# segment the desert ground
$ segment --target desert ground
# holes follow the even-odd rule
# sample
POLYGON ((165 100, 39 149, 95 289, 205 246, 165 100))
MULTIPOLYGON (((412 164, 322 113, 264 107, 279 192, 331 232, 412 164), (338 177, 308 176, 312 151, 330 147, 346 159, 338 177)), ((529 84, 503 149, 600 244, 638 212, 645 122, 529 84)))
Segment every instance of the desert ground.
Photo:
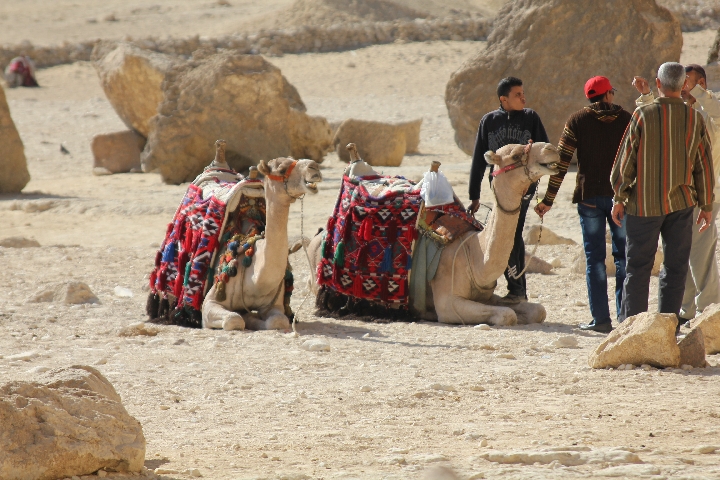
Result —
MULTIPOLYGON (((156 251, 188 185, 165 185, 157 174, 93 176, 90 143, 93 135, 126 129, 103 94, 92 64, 82 62, 38 71, 39 89, 6 89, 10 110, 22 138, 32 179, 21 194, 0 196, 1 236, 37 239, 40 248, 0 248, 0 261, 6 293, 0 297, 0 381, 28 380, 47 368, 77 364, 94 365, 114 384, 128 411, 142 423, 147 441, 145 477, 183 479, 199 475, 209 479, 542 478, 720 478, 720 456, 708 452, 720 447, 720 359, 710 356, 708 369, 592 370, 586 360, 605 335, 579 332, 574 325, 590 320, 584 276, 570 273, 571 262, 582 252, 580 244, 539 246, 536 256, 561 262, 552 275, 528 275, 529 296, 545 306, 549 316, 542 325, 499 328, 454 327, 430 322, 380 323, 318 317, 304 281, 310 273, 302 251, 290 257, 296 280, 292 303, 299 319, 296 332, 227 332, 162 326, 156 336, 119 337, 118 329, 145 319, 146 285, 156 251), (101 302, 76 306, 28 302, 36 292, 66 281, 86 282, 101 302), (330 346, 330 352, 305 351, 300 344, 309 338, 323 338, 330 346), (578 340, 576 348, 561 348, 555 341, 569 335, 578 340), (571 452, 578 460, 564 466, 557 451, 571 452), (22 361, 11 356, 34 351, 22 361), (510 451, 536 454, 511 457, 510 451)), ((383 169, 383 173, 419 179, 432 160, 439 160, 459 197, 466 202, 470 158, 456 147, 443 97, 447 79, 465 60, 485 47, 483 42, 445 42, 382 45, 338 53, 290 55, 270 59, 299 91, 311 114, 326 116, 332 123, 349 117, 386 121, 423 119, 419 154, 406 157, 400 167, 383 169)), ((26 38, 39 45, 103 37, 225 34, 292 2, 288 0, 231 0, 231 7, 177 0, 148 5, 137 2, 70 0, 52 2, 31 0, 0 4, 0 43, 18 43, 26 38)), ((337 196, 344 164, 332 152, 321 165, 324 180, 318 193, 292 206, 289 229, 291 240, 302 233, 309 237, 325 224, 337 196)), ((581 243, 577 214, 570 200, 576 177, 570 172, 544 225, 556 233, 581 243)), ((681 62, 704 62, 715 31, 686 32, 681 62)), ((457 1, 453 5, 491 15, 499 2, 457 1)), ((450 2, 408 2, 416 8, 446 10, 450 2)), ((539 224, 538 216, 529 212, 527 226, 539 224)), ((482 200, 491 203, 485 180, 482 200)), ((651 285, 651 298, 657 293, 657 277, 651 285)), ((631 88, 630 79, 616 88, 631 88)), ((534 92, 527 91, 530 108, 534 92)))

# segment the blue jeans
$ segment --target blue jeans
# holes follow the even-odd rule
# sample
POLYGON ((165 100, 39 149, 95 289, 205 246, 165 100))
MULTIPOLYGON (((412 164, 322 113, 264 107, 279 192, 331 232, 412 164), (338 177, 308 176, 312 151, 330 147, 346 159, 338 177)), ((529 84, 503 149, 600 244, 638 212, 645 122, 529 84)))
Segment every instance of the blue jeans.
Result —
POLYGON ((611 322, 608 304, 607 278, 605 262, 606 254, 606 234, 605 223, 609 224, 612 243, 612 252, 616 268, 615 285, 616 313, 620 317, 623 287, 626 274, 626 236, 625 219, 622 227, 618 227, 612 220, 612 197, 600 196, 581 201, 577 206, 582 231, 586 262, 586 279, 591 313, 595 323, 599 324, 611 322))

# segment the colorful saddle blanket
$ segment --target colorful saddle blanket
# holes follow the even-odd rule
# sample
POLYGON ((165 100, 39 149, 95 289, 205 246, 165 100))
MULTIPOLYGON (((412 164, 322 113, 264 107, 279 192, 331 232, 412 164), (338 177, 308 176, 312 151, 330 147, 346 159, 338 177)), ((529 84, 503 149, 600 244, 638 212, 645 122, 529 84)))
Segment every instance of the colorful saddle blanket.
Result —
POLYGON ((451 238, 438 234, 424 221, 417 221, 421 206, 420 185, 401 177, 371 176, 357 178, 344 176, 339 197, 328 223, 321 251, 321 260, 317 271, 319 285, 327 287, 341 294, 397 308, 407 308, 410 296, 409 283, 414 241, 421 234, 433 235, 433 240, 443 245, 458 236, 458 232, 470 225, 469 229, 482 230, 482 225, 466 213, 457 199, 454 204, 425 209, 433 214, 432 225, 440 217, 447 216, 459 219, 463 225, 458 227, 453 220, 451 238), (424 225, 424 229, 417 226, 424 225))
POLYGON ((150 294, 169 302, 161 313, 148 311, 152 319, 174 311, 184 310, 187 318, 185 323, 192 323, 191 318, 197 323, 204 298, 212 283, 219 250, 236 234, 264 231, 265 213, 265 202, 261 181, 248 179, 230 171, 206 169, 189 187, 167 230, 165 238, 156 256, 155 267, 150 276, 150 294))

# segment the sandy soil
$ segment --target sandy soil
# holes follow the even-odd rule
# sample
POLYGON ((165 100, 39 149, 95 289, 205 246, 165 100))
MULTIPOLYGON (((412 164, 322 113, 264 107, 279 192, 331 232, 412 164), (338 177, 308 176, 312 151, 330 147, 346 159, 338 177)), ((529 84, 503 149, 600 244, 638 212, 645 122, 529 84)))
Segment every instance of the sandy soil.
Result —
MULTIPOLYGON (((143 319, 147 279, 156 249, 187 186, 165 186, 155 174, 133 174, 93 177, 90 141, 94 134, 125 129, 105 98, 90 64, 78 63, 39 71, 40 89, 6 90, 12 113, 25 144, 32 179, 22 195, 0 197, 3 224, 0 237, 23 236, 38 239, 41 248, 0 248, 6 294, 0 297, 0 381, 34 378, 33 368, 82 363, 96 366, 116 386, 128 411, 142 422, 148 443, 146 467, 172 470, 164 478, 190 478, 184 471, 198 469, 205 478, 440 478, 437 466, 449 466, 462 478, 631 477, 654 474, 654 478, 720 478, 717 455, 698 453, 703 445, 720 446, 719 359, 711 356, 709 369, 673 370, 595 371, 587 367, 587 356, 605 336, 575 331, 574 324, 590 320, 583 276, 572 275, 569 268, 581 246, 542 246, 537 256, 562 261, 554 276, 529 275, 529 294, 549 310, 545 325, 487 329, 445 326, 426 322, 383 324, 314 317, 311 298, 301 309, 309 267, 300 253, 291 257, 297 280, 293 304, 299 315, 299 339, 284 332, 222 332, 163 327, 156 337, 118 337, 118 328, 143 319), (505 465, 482 459, 487 452, 536 451, 558 449, 590 450, 598 461, 569 467, 547 460, 505 465), (77 306, 27 303, 37 290, 69 280, 86 282, 100 299, 100 304, 77 306), (624 466, 610 460, 614 448, 635 452, 645 464, 624 466), (306 338, 321 338, 329 343, 331 352, 308 352, 299 347, 306 338), (557 348, 547 345, 567 334, 578 339, 578 348, 557 348), (34 350, 41 354, 29 362, 8 360, 8 355, 34 350), (115 286, 131 289, 133 298, 116 297, 115 286), (61 143, 71 154, 60 153, 61 143)), ((352 117, 394 121, 424 118, 419 155, 407 157, 400 168, 386 168, 384 173, 418 177, 437 158, 462 199, 466 199, 469 158, 456 147, 442 96, 448 76, 467 58, 485 46, 482 42, 383 45, 344 53, 292 55, 271 59, 298 89, 312 114, 325 115, 332 121, 352 117)), ((79 1, 55 2, 68 8, 62 29, 37 28, 38 35, 50 42, 124 33, 109 30, 117 24, 77 23, 77 19, 141 8, 131 3, 109 2, 104 6, 79 1)), ((323 225, 337 194, 343 164, 332 153, 321 166, 325 180, 319 194, 305 199, 305 235, 323 225)), ((575 179, 569 174, 544 225, 560 234, 580 241, 578 218, 569 200, 575 179)), ((688 33, 682 61, 703 63, 713 32, 688 33)), ((199 8, 195 2, 179 1, 161 4, 179 15, 162 26, 162 35, 183 31, 181 12, 199 8)), ((14 33, 48 25, 52 16, 37 2, 23 2, 26 19, 40 18, 14 33)), ((271 7, 235 0, 226 12, 247 7, 241 15, 266 14, 271 7)), ((289 236, 300 235, 300 203, 292 207, 289 236)), ((187 18, 198 29, 203 28, 195 12, 187 18)), ((139 20, 131 25, 140 32, 151 27, 139 20)), ((5 2, 0 17, 19 6, 5 2)), ((0 42, 9 42, 7 30, 0 29, 0 42)), ((482 199, 490 202, 485 183, 482 199)), ((531 213, 527 225, 539 223, 531 213)))

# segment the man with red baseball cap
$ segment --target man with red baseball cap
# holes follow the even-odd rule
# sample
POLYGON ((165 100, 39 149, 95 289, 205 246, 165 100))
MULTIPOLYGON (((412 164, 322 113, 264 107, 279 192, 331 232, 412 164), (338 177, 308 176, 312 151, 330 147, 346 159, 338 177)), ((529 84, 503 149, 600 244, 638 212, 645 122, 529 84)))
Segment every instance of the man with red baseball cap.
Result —
POLYGON ((586 258, 586 280, 592 321, 579 325, 579 329, 607 333, 612 330, 612 321, 608 307, 607 278, 605 266, 606 249, 605 224, 609 224, 612 241, 612 251, 616 267, 615 284, 616 314, 620 314, 623 284, 625 277, 625 227, 616 225, 612 220, 613 190, 610 181, 610 176, 617 151, 632 115, 613 102, 615 90, 606 76, 594 76, 585 83, 584 92, 590 104, 570 116, 565 125, 558 147, 560 156, 559 173, 551 177, 543 200, 535 208, 536 214, 543 216, 550 210, 575 152, 578 159, 578 170, 572 202, 577 204, 586 258))

